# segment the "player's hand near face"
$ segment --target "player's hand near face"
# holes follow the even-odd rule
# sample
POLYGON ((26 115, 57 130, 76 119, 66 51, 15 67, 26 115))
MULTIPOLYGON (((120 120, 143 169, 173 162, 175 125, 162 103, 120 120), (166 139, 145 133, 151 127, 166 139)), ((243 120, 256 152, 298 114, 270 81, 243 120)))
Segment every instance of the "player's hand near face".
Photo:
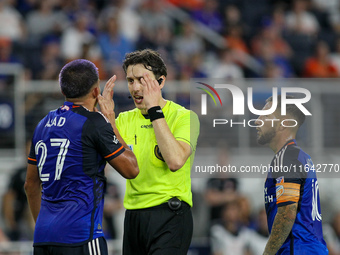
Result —
POLYGON ((115 85, 116 77, 116 75, 113 75, 107 82, 105 85, 102 95, 99 94, 97 98, 98 99, 98 103, 100 107, 101 112, 107 117, 112 125, 115 125, 115 114, 114 109, 115 105, 113 99, 113 93, 114 93, 113 89, 115 85))
POLYGON ((108 81, 105 85, 102 95, 98 95, 98 103, 100 107, 101 111, 109 120, 116 136, 119 141, 123 146, 125 150, 122 154, 115 158, 109 161, 110 165, 116 169, 123 177, 130 179, 134 178, 138 175, 139 171, 137 161, 135 156, 123 139, 120 134, 116 126, 115 121, 115 117, 113 96, 114 92, 113 89, 115 85, 116 75, 113 75, 108 81))
POLYGON ((151 78, 149 74, 148 73, 144 73, 142 78, 141 79, 141 83, 143 87, 143 98, 146 109, 147 110, 155 106, 159 106, 159 103, 162 97, 161 94, 161 90, 162 86, 160 86, 157 80, 151 78))

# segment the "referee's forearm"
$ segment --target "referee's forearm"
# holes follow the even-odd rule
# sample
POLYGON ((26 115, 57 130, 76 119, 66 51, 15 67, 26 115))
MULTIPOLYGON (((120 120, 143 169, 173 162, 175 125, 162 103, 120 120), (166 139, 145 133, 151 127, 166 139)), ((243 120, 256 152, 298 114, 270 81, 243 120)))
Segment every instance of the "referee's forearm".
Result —
POLYGON ((170 170, 175 171, 179 169, 183 166, 190 155, 190 152, 187 152, 177 140, 176 140, 164 118, 160 118, 155 120, 152 122, 157 142, 161 153, 170 170))

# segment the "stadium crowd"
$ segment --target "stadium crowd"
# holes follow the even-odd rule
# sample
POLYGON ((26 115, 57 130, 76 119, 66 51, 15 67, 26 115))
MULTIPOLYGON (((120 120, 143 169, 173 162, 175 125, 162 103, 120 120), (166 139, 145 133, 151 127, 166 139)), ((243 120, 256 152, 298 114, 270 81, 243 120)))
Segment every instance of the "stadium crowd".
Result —
POLYGON ((152 48, 161 52, 170 71, 169 79, 183 79, 207 77, 238 78, 247 77, 273 77, 277 78, 298 77, 338 77, 340 72, 340 49, 339 45, 340 23, 339 2, 335 0, 292 0, 288 1, 278 0, 241 1, 231 0, 190 0, 182 1, 170 0, 166 1, 146 0, 102 0, 98 1, 84 0, 2 0, 0 4, 0 22, 5 25, 0 27, 0 62, 11 63, 23 63, 27 72, 27 79, 55 79, 61 66, 68 61, 78 58, 87 58, 96 63, 101 71, 101 78, 106 79, 114 73, 122 74, 121 62, 125 54, 136 49, 152 48), (223 37, 225 44, 218 47, 199 35, 195 27, 199 22, 223 37), (187 14, 188 19, 182 20, 174 19, 165 13, 169 4, 176 5, 187 14), (249 62, 248 54, 254 59, 258 68, 254 69, 249 62))
MULTIPOLYGON (((100 80, 106 80, 114 74, 122 79, 125 75, 121 66, 125 54, 138 49, 151 48, 160 52, 167 65, 169 80, 190 80, 190 78, 224 78, 230 80, 249 78, 272 78, 276 79, 297 77, 324 78, 340 77, 340 1, 334 0, 167 0, 0 0, 0 59, 0 63, 21 63, 25 69, 25 80, 56 80, 61 68, 69 61, 80 58, 91 60, 100 69, 100 80), (208 37, 197 32, 198 24, 203 24, 224 41, 223 45, 212 44, 208 37), (176 19, 168 15, 167 9, 174 6, 186 14, 187 19, 176 19)), ((207 182, 205 202, 209 207, 210 221, 205 234, 212 237, 211 247, 214 255, 221 255, 226 245, 233 250, 232 254, 261 255, 268 235, 262 209, 254 213, 247 198, 238 191, 237 180, 230 178, 214 178, 207 182)), ((338 213, 331 224, 325 228, 325 236, 331 255, 340 254, 340 218, 338 213)), ((5 208, 5 234, 0 240, 26 240, 32 238, 32 232, 25 227, 25 233, 20 233, 15 229, 18 219, 9 219, 11 214, 5 208)), ((12 179, 9 189, 12 193, 6 197, 6 208, 17 198, 13 189, 17 187, 12 179)), ((8 85, 8 81, 0 76, 0 94, 8 85)), ((120 197, 114 192, 113 198, 118 201, 116 207, 121 208, 120 197)), ((33 128, 37 123, 28 123, 33 128)), ((226 160, 225 153, 220 160, 226 160)))

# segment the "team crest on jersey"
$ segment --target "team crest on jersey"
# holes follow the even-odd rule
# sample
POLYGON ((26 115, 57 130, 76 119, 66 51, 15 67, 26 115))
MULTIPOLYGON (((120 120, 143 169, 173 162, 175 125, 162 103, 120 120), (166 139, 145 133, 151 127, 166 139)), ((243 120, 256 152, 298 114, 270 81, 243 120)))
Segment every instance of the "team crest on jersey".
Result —
POLYGON ((164 161, 164 159, 162 155, 158 146, 157 144, 154 149, 154 153, 157 158, 163 161, 164 161))
POLYGON ((276 196, 277 200, 284 192, 284 188, 283 185, 279 185, 277 186, 276 187, 276 196))
POLYGON ((61 108, 61 110, 65 110, 68 111, 70 109, 69 106, 65 105, 64 104, 61 108))
POLYGON ((276 182, 277 184, 284 183, 284 176, 283 176, 276 178, 276 182))
POLYGON ((119 142, 119 141, 116 136, 117 135, 114 135, 113 142, 116 144, 120 143, 119 142))

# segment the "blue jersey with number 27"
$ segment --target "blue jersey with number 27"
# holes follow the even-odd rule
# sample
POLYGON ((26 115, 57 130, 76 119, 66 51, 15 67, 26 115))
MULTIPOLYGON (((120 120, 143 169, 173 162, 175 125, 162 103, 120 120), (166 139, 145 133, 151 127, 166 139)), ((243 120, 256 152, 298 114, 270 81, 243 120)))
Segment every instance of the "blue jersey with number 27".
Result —
POLYGON ((89 111, 83 107, 66 101, 63 106, 56 110, 50 112, 36 127, 29 156, 28 163, 37 165, 42 186, 42 198, 40 212, 37 219, 34 236, 34 246, 47 245, 81 245, 93 239, 103 236, 102 224, 103 208, 103 197, 106 181, 104 170, 106 162, 120 155, 125 150, 117 139, 109 122, 101 113, 89 111))

